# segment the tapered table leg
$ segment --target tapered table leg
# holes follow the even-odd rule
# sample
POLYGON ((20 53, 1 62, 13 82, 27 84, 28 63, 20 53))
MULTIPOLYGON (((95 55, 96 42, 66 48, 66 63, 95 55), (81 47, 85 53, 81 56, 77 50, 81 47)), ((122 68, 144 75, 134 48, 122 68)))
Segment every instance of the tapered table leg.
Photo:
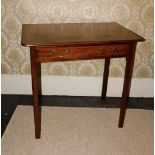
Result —
POLYGON ((101 99, 105 100, 106 99, 107 87, 108 82, 109 70, 110 62, 110 58, 106 58, 105 61, 104 70, 103 77, 103 81, 102 92, 101 99))
POLYGON ((121 127, 119 128, 123 127, 125 117, 127 105, 128 104, 128 100, 130 91, 131 82, 133 70, 135 55, 136 43, 135 43, 131 45, 131 51, 129 55, 129 56, 126 57, 126 63, 125 74, 123 88, 122 96, 121 100, 120 111, 119 122, 118 127, 121 127))
POLYGON ((41 128, 41 109, 39 103, 39 96, 41 92, 41 64, 36 62, 36 54, 35 47, 30 47, 30 51, 31 63, 31 67, 32 83, 33 98, 34 106, 34 115, 35 131, 35 138, 40 138, 41 128))

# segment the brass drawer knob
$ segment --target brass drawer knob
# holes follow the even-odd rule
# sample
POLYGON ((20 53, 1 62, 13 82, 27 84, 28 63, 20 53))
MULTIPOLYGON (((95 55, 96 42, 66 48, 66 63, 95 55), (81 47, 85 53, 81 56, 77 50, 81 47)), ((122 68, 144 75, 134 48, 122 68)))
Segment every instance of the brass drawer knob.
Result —
POLYGON ((54 56, 58 54, 58 52, 54 49, 48 53, 50 53, 50 55, 54 56))
POLYGON ((66 48, 63 54, 64 55, 59 55, 59 52, 55 50, 57 49, 53 49, 53 50, 49 52, 51 56, 56 56, 56 55, 60 58, 64 58, 66 56, 70 53, 70 51, 67 47, 67 50, 66 48))
POLYGON ((70 51, 67 47, 67 49, 65 49, 65 53, 66 55, 70 53, 70 51))
POLYGON ((112 56, 116 50, 116 47, 113 47, 111 53, 112 56))
POLYGON ((100 48, 99 50, 100 54, 104 54, 104 50, 105 52, 104 48, 100 48))
POLYGON ((69 54, 70 52, 71 51, 67 48, 66 50, 65 48, 64 55, 60 55, 57 57, 62 58, 63 58, 69 54))

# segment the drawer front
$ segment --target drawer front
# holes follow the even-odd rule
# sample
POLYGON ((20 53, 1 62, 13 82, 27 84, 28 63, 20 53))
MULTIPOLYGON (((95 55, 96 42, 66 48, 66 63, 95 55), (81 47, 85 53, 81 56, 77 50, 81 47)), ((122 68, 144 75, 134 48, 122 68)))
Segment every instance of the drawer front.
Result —
POLYGON ((90 46, 72 47, 45 47, 36 47, 37 55, 37 61, 40 62, 57 61, 82 60, 95 59, 99 59, 109 57, 123 57, 128 55, 129 51, 129 45, 127 44, 115 44, 117 45, 112 45, 94 46, 90 46))

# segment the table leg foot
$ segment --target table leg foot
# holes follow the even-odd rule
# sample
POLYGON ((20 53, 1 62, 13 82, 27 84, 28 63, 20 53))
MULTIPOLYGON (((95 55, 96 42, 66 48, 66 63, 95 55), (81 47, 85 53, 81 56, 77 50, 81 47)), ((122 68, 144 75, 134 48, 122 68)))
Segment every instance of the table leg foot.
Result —
POLYGON ((36 108, 34 105, 34 116, 35 130, 35 138, 38 139, 40 138, 41 132, 41 110, 40 106, 36 106, 36 108))
POLYGON ((124 123, 125 113, 124 111, 120 111, 119 123, 118 126, 119 128, 123 128, 124 123))

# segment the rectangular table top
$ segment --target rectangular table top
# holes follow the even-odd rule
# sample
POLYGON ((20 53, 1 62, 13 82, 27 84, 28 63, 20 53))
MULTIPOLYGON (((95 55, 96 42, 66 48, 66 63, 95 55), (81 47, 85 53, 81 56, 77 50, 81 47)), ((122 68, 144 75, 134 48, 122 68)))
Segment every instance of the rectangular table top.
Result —
POLYGON ((145 39, 133 32, 124 27, 117 23, 113 22, 109 22, 105 23, 63 23, 43 24, 23 24, 22 29, 22 33, 21 44, 24 46, 34 46, 41 45, 48 46, 64 44, 64 45, 77 44, 92 44, 105 43, 126 42, 133 42, 144 41, 145 39))

